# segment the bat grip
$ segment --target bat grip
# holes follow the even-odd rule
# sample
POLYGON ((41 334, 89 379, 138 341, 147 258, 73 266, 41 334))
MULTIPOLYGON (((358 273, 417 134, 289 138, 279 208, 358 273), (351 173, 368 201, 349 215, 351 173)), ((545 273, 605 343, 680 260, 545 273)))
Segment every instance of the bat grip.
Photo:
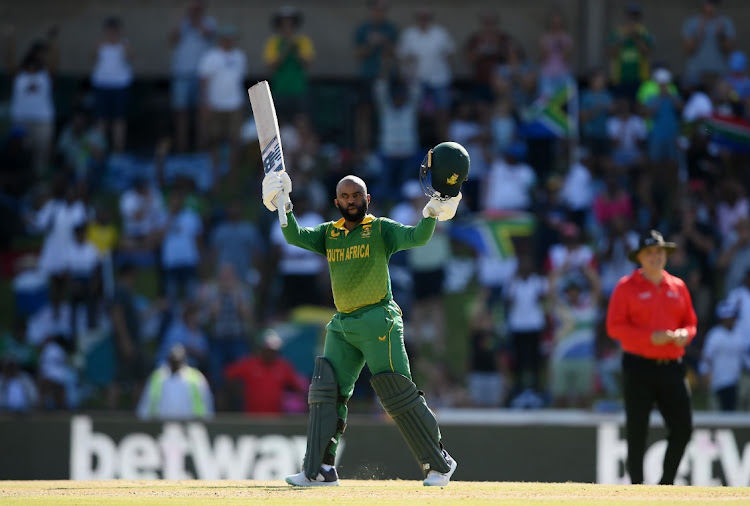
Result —
POLYGON ((279 220, 281 227, 286 227, 288 223, 285 207, 286 205, 286 194, 282 191, 278 193, 277 200, 277 209, 279 220))

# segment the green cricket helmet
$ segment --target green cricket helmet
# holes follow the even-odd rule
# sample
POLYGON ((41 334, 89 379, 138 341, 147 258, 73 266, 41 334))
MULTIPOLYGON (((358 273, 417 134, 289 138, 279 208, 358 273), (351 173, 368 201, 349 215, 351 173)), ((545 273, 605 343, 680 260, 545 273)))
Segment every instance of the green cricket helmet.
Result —
POLYGON ((460 191, 462 183, 467 179, 470 166, 470 158, 465 148, 456 142, 443 142, 428 151, 420 167, 420 182, 425 195, 432 198, 447 200, 458 195, 460 191))

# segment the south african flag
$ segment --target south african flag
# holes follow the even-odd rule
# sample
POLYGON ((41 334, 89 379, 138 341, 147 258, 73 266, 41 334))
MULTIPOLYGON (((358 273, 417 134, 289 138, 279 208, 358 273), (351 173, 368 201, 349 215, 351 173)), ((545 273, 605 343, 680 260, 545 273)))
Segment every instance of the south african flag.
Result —
POLYGON ((750 122, 738 116, 726 116, 714 114, 704 119, 703 125, 710 139, 715 143, 733 152, 742 153, 750 153, 750 122))
POLYGON ((528 137, 547 137, 568 138, 577 136, 577 91, 574 84, 562 85, 553 93, 547 96, 542 96, 532 103, 522 114, 523 118, 522 132, 528 137))

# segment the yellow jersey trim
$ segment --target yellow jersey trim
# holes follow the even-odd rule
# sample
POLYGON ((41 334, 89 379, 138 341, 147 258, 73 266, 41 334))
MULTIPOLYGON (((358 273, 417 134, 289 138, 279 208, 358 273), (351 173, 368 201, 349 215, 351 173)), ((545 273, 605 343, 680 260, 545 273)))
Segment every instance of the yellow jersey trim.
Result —
MULTIPOLYGON (((348 231, 344 225, 346 219, 342 218, 332 224, 332 226, 347 233, 348 231)), ((374 221, 377 218, 373 215, 369 214, 364 217, 360 225, 368 224, 374 221)))

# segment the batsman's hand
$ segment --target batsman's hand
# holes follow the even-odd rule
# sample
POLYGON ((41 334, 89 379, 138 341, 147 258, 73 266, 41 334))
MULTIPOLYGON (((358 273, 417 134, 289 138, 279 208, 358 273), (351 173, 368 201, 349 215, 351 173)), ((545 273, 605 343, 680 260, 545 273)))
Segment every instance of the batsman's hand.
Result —
POLYGON ((289 175, 285 172, 271 172, 266 174, 262 183, 262 197, 265 207, 271 211, 277 211, 277 206, 276 204, 278 195, 282 192, 285 194, 287 203, 289 200, 288 196, 292 191, 292 183, 289 175))
POLYGON ((422 213, 425 218, 436 218, 440 221, 447 221, 453 218, 456 213, 458 205, 462 198, 462 193, 460 191, 458 195, 447 200, 443 200, 432 198, 430 200, 424 208, 422 213))

